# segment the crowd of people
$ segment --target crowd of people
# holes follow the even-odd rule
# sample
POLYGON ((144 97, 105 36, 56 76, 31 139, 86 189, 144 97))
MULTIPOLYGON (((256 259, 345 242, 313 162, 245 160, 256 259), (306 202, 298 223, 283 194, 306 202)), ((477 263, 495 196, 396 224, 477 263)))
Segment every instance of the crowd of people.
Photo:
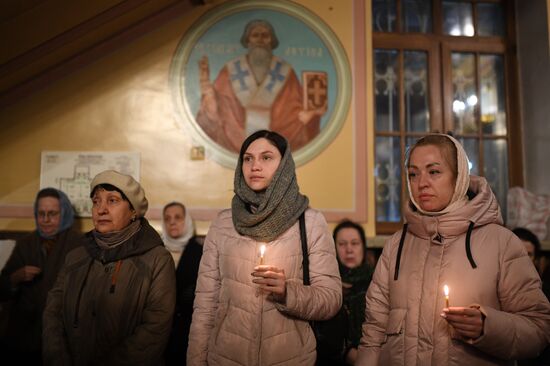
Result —
POLYGON ((540 245, 539 239, 525 228, 506 229, 494 194, 485 179, 469 174, 467 155, 458 141, 448 135, 430 134, 418 140, 409 150, 405 164, 409 200, 403 209, 404 227, 387 240, 377 264, 369 260, 365 232, 360 224, 347 219, 337 224, 332 233, 323 215, 310 206, 308 197, 300 192, 290 146, 284 136, 264 129, 251 134, 241 146, 234 178, 234 196, 230 208, 220 212, 203 240, 196 236, 192 218, 182 202, 170 202, 162 210, 162 231, 159 235, 145 217, 149 204, 143 187, 133 177, 109 170, 96 175, 90 185, 93 229, 84 235, 73 229, 74 213, 67 195, 53 187, 39 190, 34 203, 36 230, 18 242, 0 274, 0 299, 9 309, 8 325, 0 340, 3 358, 33 365, 387 365, 515 365, 550 364, 548 353, 550 341, 550 304, 536 268, 540 245))

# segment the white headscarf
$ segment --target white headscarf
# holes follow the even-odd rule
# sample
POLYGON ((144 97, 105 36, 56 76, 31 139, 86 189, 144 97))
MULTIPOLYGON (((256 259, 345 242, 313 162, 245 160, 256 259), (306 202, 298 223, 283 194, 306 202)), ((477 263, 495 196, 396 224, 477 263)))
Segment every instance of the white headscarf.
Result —
MULTIPOLYGON (((430 216, 438 216, 455 210, 465 205, 468 199, 466 194, 469 187, 470 178, 469 177, 469 161, 466 153, 462 145, 454 137, 444 134, 430 134, 433 135, 438 135, 443 136, 452 141, 456 148, 457 154, 457 175, 454 192, 450 202, 442 211, 432 212, 423 210, 413 197, 408 173, 406 176, 410 200, 420 213, 430 216)), ((412 148, 407 154, 407 157, 405 163, 405 171, 408 171, 408 165, 412 148)))
POLYGON ((194 235, 195 230, 192 218, 187 209, 185 209, 185 217, 184 230, 183 235, 177 238, 172 238, 168 233, 165 220, 163 214, 162 223, 162 237, 166 248, 171 252, 176 252, 181 254, 185 249, 189 241, 194 235))

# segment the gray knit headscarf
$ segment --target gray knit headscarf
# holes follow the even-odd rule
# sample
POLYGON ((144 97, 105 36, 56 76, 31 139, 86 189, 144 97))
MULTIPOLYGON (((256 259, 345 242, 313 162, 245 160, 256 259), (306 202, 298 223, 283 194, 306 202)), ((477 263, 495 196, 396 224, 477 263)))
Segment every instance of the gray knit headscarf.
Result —
POLYGON ((278 237, 291 227, 308 207, 309 201, 305 195, 300 194, 295 171, 295 165, 288 144, 270 184, 265 191, 255 192, 246 184, 242 171, 242 153, 239 159, 234 176, 234 189, 235 195, 232 201, 232 217, 234 226, 237 232, 241 234, 263 242, 270 242, 278 237))

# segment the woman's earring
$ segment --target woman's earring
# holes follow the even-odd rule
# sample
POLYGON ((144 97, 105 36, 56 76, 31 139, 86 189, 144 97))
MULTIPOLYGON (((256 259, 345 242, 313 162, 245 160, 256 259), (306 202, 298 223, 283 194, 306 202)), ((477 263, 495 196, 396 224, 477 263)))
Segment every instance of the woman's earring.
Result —
POLYGON ((136 216, 132 216, 131 220, 133 223, 136 219, 136 216))

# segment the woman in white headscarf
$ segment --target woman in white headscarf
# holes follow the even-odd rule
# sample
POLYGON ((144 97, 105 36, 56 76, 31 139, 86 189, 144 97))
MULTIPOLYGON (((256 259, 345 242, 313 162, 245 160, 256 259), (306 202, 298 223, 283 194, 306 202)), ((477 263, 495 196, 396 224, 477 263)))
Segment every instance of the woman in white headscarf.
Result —
POLYGON ((169 202, 163 209, 162 226, 162 238, 166 247, 171 253, 175 263, 176 268, 178 267, 180 260, 188 245, 193 243, 195 240, 195 230, 193 221, 190 215, 188 215, 185 207, 181 202, 169 202))
POLYGON ((356 365, 513 365, 516 359, 534 356, 545 347, 550 339, 550 305, 541 290, 540 279, 520 240, 502 224, 500 209, 487 181, 482 177, 470 175, 466 153, 458 141, 447 135, 433 134, 424 137, 415 143, 409 152, 405 165, 410 199, 404 210, 405 225, 403 229, 388 239, 367 293, 365 322, 356 365))
POLYGON ((193 221, 182 202, 171 202, 163 208, 163 239, 165 246, 171 253, 175 263, 177 288, 176 306, 171 335, 166 352, 166 365, 185 365, 189 331, 192 319, 194 297, 198 271, 202 255, 202 246, 195 235, 193 221))

